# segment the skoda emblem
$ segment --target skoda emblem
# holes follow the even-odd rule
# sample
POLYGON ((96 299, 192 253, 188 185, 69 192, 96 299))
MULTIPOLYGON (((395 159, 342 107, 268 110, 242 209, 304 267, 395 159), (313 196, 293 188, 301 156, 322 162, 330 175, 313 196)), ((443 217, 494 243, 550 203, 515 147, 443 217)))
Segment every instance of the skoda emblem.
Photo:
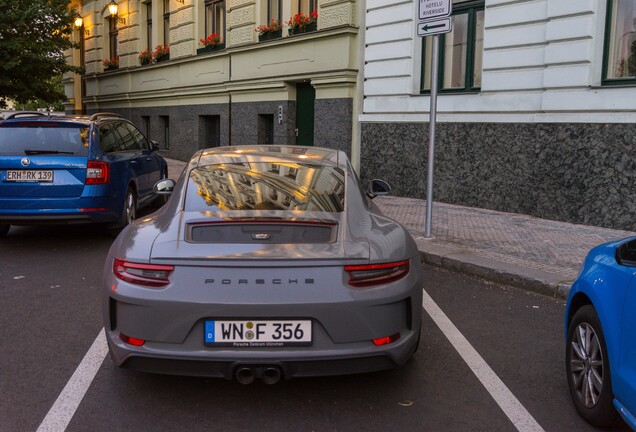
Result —
POLYGON ((25 157, 21 159, 21 165, 26 167, 26 166, 30 165, 30 159, 25 157))
POLYGON ((266 233, 255 233, 257 234, 252 234, 252 239, 255 240, 269 240, 271 236, 270 234, 266 233))

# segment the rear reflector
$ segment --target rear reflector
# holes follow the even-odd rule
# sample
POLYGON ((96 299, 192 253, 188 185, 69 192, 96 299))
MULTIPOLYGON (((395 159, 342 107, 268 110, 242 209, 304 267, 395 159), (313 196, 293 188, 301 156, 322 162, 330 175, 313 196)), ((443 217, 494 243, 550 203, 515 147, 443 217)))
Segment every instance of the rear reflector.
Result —
POLYGON ((167 265, 159 265, 132 263, 119 259, 115 259, 113 266, 114 275, 121 280, 138 285, 154 287, 160 287, 168 285, 170 282, 168 278, 175 267, 167 265))
POLYGON ((396 333, 396 334, 389 336, 384 337, 375 339, 373 339, 373 343, 377 346, 385 345, 388 344, 392 343, 396 341, 400 338, 400 333, 396 333))
POLYGON ((107 208, 80 208, 80 211, 83 212, 95 212, 106 211, 109 209, 107 208))
POLYGON ((357 287, 364 287, 384 284, 396 281, 407 275, 409 271, 409 260, 396 262, 376 264, 360 265, 345 266, 345 271, 349 273, 350 277, 348 284, 357 287))
POLYGON ((131 345, 136 346, 142 346, 145 342, 145 340, 132 337, 126 335, 122 333, 120 333, 120 339, 124 342, 131 345))
POLYGON ((86 184, 89 185, 105 184, 109 183, 109 164, 105 162, 93 161, 88 161, 87 167, 86 180, 86 184))

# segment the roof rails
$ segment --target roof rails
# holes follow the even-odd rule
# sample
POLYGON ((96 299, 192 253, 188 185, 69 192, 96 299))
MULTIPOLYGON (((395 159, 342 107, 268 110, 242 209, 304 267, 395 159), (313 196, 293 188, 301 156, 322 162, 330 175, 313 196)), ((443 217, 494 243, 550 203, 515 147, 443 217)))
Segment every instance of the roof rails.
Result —
POLYGON ((110 117, 123 118, 122 116, 116 113, 106 112, 100 112, 98 113, 92 114, 89 119, 91 121, 96 120, 103 117, 110 117))
POLYGON ((42 112, 36 111, 21 111, 10 114, 3 119, 7 120, 15 118, 21 116, 47 116, 47 114, 42 112))

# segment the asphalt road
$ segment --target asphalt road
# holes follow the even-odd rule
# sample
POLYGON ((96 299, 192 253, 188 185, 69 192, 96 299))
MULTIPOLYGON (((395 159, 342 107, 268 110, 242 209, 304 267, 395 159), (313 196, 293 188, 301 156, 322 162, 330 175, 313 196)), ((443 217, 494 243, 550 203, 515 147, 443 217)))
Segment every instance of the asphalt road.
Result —
MULTIPOLYGON (((424 313, 422 344, 414 359, 403 368, 383 372, 342 377, 288 380, 272 387, 259 383, 247 386, 224 380, 151 375, 116 369, 109 358, 105 359, 66 429, 70 431, 199 431, 421 431, 515 431, 515 427, 429 315, 424 313)), ((0 431, 36 431, 102 328, 98 297, 103 260, 112 239, 92 227, 13 228, 0 245, 0 431)), ((565 304, 561 301, 486 282, 479 279, 426 266, 425 290, 533 418, 545 431, 588 431, 595 430, 578 417, 570 401, 564 376, 562 319, 565 304)))

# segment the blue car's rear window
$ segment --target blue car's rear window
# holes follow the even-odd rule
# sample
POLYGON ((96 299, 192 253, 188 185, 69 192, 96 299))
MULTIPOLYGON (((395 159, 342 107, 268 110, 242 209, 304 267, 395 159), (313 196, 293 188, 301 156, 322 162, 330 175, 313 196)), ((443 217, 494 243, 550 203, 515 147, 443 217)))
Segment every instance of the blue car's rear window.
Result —
POLYGON ((278 163, 247 162, 222 164, 199 167, 191 171, 189 179, 185 207, 186 211, 235 210, 292 210, 342 212, 344 208, 345 186, 344 172, 339 168, 308 164, 298 164, 285 161, 278 163))
POLYGON ((89 137, 89 128, 85 126, 73 126, 65 125, 61 126, 54 123, 42 124, 34 122, 3 123, 0 128, 0 155, 11 155, 18 156, 44 154, 51 155, 75 155, 84 156, 88 155, 89 137))

